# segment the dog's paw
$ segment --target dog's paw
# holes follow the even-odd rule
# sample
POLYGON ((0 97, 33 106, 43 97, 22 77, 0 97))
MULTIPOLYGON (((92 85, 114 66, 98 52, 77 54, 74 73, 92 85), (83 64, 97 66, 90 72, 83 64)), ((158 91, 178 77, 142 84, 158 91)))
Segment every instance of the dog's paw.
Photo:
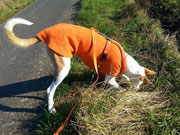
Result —
POLYGON ((139 85, 134 85, 130 87, 132 90, 138 91, 140 87, 139 85))
POLYGON ((118 89, 121 93, 122 92, 126 91, 126 89, 120 86, 118 89))
POLYGON ((56 113, 56 110, 53 106, 50 110, 49 108, 49 112, 52 114, 56 113))
POLYGON ((133 87, 134 90, 137 91, 139 90, 139 87, 133 87))
POLYGON ((122 92, 126 91, 126 89, 120 86, 116 87, 112 86, 111 88, 116 91, 116 90, 122 92))

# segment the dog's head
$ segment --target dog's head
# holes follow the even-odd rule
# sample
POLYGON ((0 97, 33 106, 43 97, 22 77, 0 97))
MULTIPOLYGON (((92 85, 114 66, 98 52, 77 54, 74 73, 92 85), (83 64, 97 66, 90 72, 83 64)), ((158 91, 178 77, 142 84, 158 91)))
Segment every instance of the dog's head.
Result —
POLYGON ((141 77, 141 80, 147 83, 152 84, 152 82, 148 79, 147 75, 155 75, 157 73, 144 67, 145 76, 141 77))

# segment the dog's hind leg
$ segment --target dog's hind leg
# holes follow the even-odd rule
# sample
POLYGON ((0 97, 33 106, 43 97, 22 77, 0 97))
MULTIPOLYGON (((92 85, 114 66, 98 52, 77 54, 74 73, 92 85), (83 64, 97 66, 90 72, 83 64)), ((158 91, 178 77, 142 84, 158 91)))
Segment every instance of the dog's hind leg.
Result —
POLYGON ((48 102, 48 109, 50 113, 55 113, 56 111, 54 107, 54 103, 53 99, 55 91, 58 86, 68 74, 70 69, 70 58, 67 58, 59 55, 55 53, 52 53, 51 56, 52 59, 55 67, 55 74, 53 82, 51 84, 47 90, 48 102))

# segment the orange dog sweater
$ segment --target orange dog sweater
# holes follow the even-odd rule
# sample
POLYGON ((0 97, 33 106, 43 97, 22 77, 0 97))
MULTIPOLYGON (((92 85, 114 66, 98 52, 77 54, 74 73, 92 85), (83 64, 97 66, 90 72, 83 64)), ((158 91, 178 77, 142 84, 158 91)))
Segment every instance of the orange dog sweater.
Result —
MULTIPOLYGON (((92 30, 81 26, 69 24, 58 24, 56 25, 48 28, 38 33, 37 36, 42 42, 46 43, 47 46, 55 52, 65 57, 67 57, 72 58, 74 54, 78 55, 87 66, 94 70, 95 70, 94 64, 93 61, 93 53, 92 30)), ((96 48, 97 64, 101 63, 102 67, 98 67, 98 72, 103 76, 107 74, 112 76, 115 77, 119 75, 119 73, 125 73, 126 71, 126 60, 121 58, 125 58, 125 55, 123 49, 119 49, 119 47, 115 44, 111 43, 107 57, 105 62, 101 62, 100 59, 101 57, 106 44, 107 40, 104 36, 101 35, 97 32, 95 32, 94 39, 96 44, 96 48)))

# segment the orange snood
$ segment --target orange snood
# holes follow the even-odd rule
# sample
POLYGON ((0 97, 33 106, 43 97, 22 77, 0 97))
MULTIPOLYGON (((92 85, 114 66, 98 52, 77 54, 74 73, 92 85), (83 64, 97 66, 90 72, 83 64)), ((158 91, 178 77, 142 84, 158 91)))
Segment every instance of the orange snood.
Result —
MULTIPOLYGON (((55 52, 65 57, 72 58, 74 54, 78 55, 87 66, 94 70, 95 70, 93 60, 93 52, 92 33, 91 29, 86 28, 81 26, 69 24, 58 24, 56 25, 48 28, 44 30, 43 30, 37 34, 38 38, 43 42, 51 49, 55 52)), ((119 48, 118 46, 112 43, 111 44, 107 57, 106 61, 102 63, 100 60, 101 57, 106 44, 107 39, 103 36, 101 35, 97 32, 96 31, 94 37, 95 39, 97 52, 96 57, 97 55, 97 64, 101 63, 103 65, 97 69, 101 76, 102 75, 110 75, 114 77, 116 77, 121 71, 122 69, 124 73, 126 71, 126 67, 121 66, 126 64, 126 60, 122 60, 122 55, 124 55, 124 51, 120 49, 119 48)))

